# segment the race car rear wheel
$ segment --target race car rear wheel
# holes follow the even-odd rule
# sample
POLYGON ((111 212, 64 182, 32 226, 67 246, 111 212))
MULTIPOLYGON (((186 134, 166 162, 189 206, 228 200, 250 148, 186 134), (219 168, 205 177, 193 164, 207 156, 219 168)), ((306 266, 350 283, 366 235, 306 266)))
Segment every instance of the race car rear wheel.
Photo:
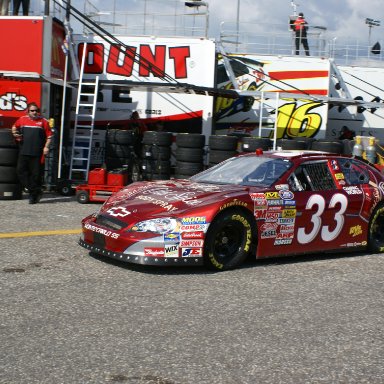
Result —
POLYGON ((218 270, 226 270, 231 269, 241 264, 246 258, 250 251, 253 237, 252 220, 250 216, 244 212, 239 210, 228 210, 218 215, 210 226, 206 237, 204 251, 204 258, 205 264, 208 268, 218 270))
POLYGON ((368 243, 370 251, 376 253, 380 253, 384 252, 384 206, 382 205, 376 209, 372 215, 369 227, 369 238, 368 243))
POLYGON ((78 202, 82 204, 85 204, 89 203, 90 199, 89 192, 84 190, 81 190, 76 193, 76 198, 78 202))

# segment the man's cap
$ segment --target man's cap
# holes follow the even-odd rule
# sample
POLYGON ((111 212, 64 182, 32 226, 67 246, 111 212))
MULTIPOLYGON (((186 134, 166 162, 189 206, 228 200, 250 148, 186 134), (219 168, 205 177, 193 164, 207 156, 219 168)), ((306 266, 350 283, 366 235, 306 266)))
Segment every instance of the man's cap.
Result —
POLYGON ((301 11, 299 14, 299 17, 303 17, 304 15, 301 11))

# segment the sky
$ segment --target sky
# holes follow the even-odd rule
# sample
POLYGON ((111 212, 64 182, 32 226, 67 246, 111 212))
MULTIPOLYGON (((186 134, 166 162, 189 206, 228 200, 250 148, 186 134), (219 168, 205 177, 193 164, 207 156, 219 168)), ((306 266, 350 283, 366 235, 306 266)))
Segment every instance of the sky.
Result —
MULTIPOLYGON (((237 25, 237 16, 239 8, 239 24, 245 28, 250 22, 266 31, 275 28, 281 28, 282 31, 286 30, 289 16, 293 14, 295 8, 297 12, 303 12, 310 26, 319 26, 327 28, 326 32, 329 38, 348 38, 369 41, 380 41, 384 31, 384 9, 382 0, 302 0, 296 1, 286 0, 205 0, 208 4, 209 22, 208 37, 218 38, 220 31, 220 23, 224 21, 228 24, 237 25), (380 21, 382 25, 369 28, 365 22, 366 18, 380 21)), ((89 10, 91 4, 101 11, 107 12, 115 10, 121 15, 125 12, 129 13, 142 12, 150 13, 159 12, 173 14, 176 9, 180 12, 189 11, 182 0, 112 0, 108 1, 102 0, 72 0, 72 5, 84 11, 84 2, 89 10)), ((105 16, 106 20, 111 16, 105 16)), ((204 6, 199 9, 205 10, 204 6)))

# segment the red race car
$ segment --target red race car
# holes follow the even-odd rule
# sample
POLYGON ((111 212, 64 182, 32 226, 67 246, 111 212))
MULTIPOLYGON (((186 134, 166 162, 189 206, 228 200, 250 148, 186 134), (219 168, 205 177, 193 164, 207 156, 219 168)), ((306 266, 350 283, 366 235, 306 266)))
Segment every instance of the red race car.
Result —
POLYGON ((98 212, 82 220, 83 233, 79 244, 91 252, 131 263, 154 265, 205 265, 210 268, 220 270, 231 269, 241 264, 248 255, 257 259, 277 256, 305 254, 321 252, 369 250, 376 253, 384 252, 384 177, 375 167, 360 159, 326 153, 306 151, 273 151, 241 155, 230 159, 194 176, 187 180, 170 180, 133 183, 110 197, 98 212))

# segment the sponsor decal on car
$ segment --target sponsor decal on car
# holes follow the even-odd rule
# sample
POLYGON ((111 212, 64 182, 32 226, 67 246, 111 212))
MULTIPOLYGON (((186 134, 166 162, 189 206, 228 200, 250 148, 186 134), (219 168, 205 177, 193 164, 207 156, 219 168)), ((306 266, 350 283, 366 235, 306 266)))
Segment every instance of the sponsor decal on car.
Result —
POLYGON ((196 248, 201 247, 203 246, 204 242, 203 240, 181 240, 180 243, 180 247, 196 248))
POLYGON ((265 200, 266 198, 265 194, 263 193, 250 193, 250 196, 252 200, 265 200))
POLYGON ((164 257, 165 252, 163 248, 144 248, 144 256, 155 257, 164 257))
POLYGON ((363 233, 362 228, 360 225, 358 225, 351 227, 349 230, 349 234, 353 237, 355 237, 361 235, 363 233))
POLYGON ((289 225, 290 224, 294 224, 295 222, 295 218, 280 218, 276 221, 280 224, 285 224, 289 225))
POLYGON ((89 230, 103 235, 115 239, 119 238, 120 234, 111 231, 103 228, 98 227, 94 225, 88 224, 90 223, 85 223, 84 228, 89 230))
POLYGON ((189 225, 181 225, 180 230, 181 232, 198 231, 206 231, 207 227, 207 224, 193 224, 189 225))
POLYGON ((277 230, 278 226, 278 224, 276 223, 265 223, 261 225, 260 230, 262 231, 266 231, 277 230))
POLYGON ((182 225, 200 224, 205 224, 206 222, 206 217, 204 216, 205 217, 201 216, 203 217, 185 217, 181 219, 182 225))
POLYGON ((287 245, 292 244, 292 239, 276 239, 274 243, 274 245, 287 245))
POLYGON ((294 226, 293 224, 289 225, 286 225, 284 224, 280 226, 280 233, 293 233, 294 231, 294 226))
POLYGON ((347 186, 342 188, 348 195, 358 195, 363 194, 363 193, 359 187, 355 186, 347 186))
POLYGON ((261 232, 261 237, 262 239, 269 238, 275 238, 277 234, 275 230, 267 230, 269 231, 265 231, 261 232))
POLYGON ((228 208, 234 206, 238 206, 247 207, 248 205, 247 203, 239 200, 235 200, 224 204, 221 206, 220 206, 219 210, 224 210, 222 209, 228 208))
POLYGON ((276 239, 292 239, 293 237, 293 232, 289 233, 278 233, 276 237, 276 239))
POLYGON ((284 201, 279 199, 270 199, 272 200, 268 200, 268 206, 279 206, 283 205, 284 201))
POLYGON ((140 196, 136 196, 136 199, 146 201, 155 205, 161 206, 164 209, 170 212, 171 212, 178 209, 171 204, 170 204, 166 201, 158 199, 153 198, 155 197, 143 195, 138 195, 140 196))
POLYGON ((292 192, 288 190, 282 190, 280 191, 279 192, 279 197, 280 195, 281 199, 286 200, 293 200, 294 196, 293 192, 292 192))
POLYGON ((166 245, 164 248, 164 256, 167 257, 178 257, 179 253, 179 248, 178 244, 173 244, 171 245, 166 245))
POLYGON ((204 237, 204 232, 200 231, 198 232, 185 232, 181 234, 182 239, 203 239, 204 237))
POLYGON ((277 192, 265 192, 265 197, 267 200, 272 199, 279 199, 280 197, 279 192, 275 191, 277 192))
POLYGON ((296 209, 284 209, 282 212, 282 217, 285 218, 291 218, 296 217, 296 209))
POLYGON ((125 217, 131 214, 131 211, 128 211, 125 207, 117 206, 118 207, 113 207, 108 210, 107 213, 112 216, 117 217, 125 217))
POLYGON ((183 248, 182 247, 181 252, 182 257, 189 257, 202 256, 203 252, 202 248, 183 248))
POLYGON ((167 233, 163 235, 163 238, 164 242, 178 242, 180 239, 180 234, 178 233, 167 233))
POLYGON ((279 184, 275 186, 276 190, 289 190, 289 185, 287 184, 279 184))
POLYGON ((345 178, 343 173, 335 173, 335 176, 336 180, 344 180, 344 178, 345 178))

